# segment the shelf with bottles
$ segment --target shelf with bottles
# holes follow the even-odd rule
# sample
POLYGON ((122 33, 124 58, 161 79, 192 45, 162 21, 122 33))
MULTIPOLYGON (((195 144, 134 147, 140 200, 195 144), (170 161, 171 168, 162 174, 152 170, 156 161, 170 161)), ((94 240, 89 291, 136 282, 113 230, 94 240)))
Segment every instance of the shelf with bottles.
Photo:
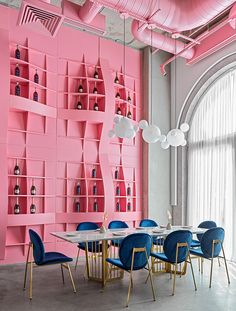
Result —
POLYGON ((105 198, 103 197, 94 197, 90 196, 89 198, 88 196, 88 212, 92 212, 96 213, 100 212, 104 212, 104 202, 105 198))
POLYGON ((73 204, 69 204, 68 211, 70 213, 86 213, 87 211, 87 198, 78 198, 74 199, 74 200, 73 204))

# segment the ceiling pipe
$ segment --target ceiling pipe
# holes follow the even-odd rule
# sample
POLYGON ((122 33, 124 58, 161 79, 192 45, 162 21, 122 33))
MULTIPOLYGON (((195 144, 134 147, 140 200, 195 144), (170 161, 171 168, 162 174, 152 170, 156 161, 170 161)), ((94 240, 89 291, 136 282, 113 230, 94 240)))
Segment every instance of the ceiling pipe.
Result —
POLYGON ((79 14, 79 18, 84 22, 88 24, 91 23, 98 13, 99 13, 103 6, 100 4, 95 3, 89 0, 87 0, 81 8, 80 7, 79 14))
POLYGON ((148 45, 152 45, 154 47, 158 49, 164 50, 170 53, 174 54, 178 54, 183 57, 187 59, 191 59, 194 55, 194 50, 193 48, 185 49, 185 44, 182 42, 173 39, 157 32, 152 32, 152 30, 146 29, 148 28, 144 29, 143 28, 140 30, 139 22, 135 20, 132 23, 131 29, 132 33, 135 38, 136 39, 143 42, 148 45), (151 31, 152 33, 152 40, 151 37, 151 31))

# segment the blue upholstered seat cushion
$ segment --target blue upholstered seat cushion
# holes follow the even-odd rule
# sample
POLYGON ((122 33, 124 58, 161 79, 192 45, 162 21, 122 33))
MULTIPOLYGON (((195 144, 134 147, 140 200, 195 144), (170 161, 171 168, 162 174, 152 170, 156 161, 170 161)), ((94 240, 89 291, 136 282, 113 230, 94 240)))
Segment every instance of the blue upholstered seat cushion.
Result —
MULTIPOLYGON (((88 251, 90 252, 94 252, 98 253, 102 252, 102 244, 98 242, 89 242, 88 245, 88 251)), ((84 243, 80 243, 76 246, 79 248, 83 250, 85 250, 86 246, 86 244, 84 243)))
POLYGON ((46 252, 44 258, 44 260, 38 265, 45 265, 61 263, 69 262, 73 261, 73 259, 61 253, 55 252, 46 252))
POLYGON ((151 256, 155 258, 165 262, 169 262, 169 261, 165 254, 163 253, 157 253, 151 252, 151 256))
POLYGON ((190 254, 193 255, 200 257, 205 257, 201 249, 202 248, 190 248, 190 254))
POLYGON ((202 246, 201 245, 200 241, 196 240, 192 240, 191 247, 193 248, 198 247, 202 246))
POLYGON ((106 261, 111 264, 118 267, 119 268, 124 269, 122 270, 126 270, 125 266, 123 265, 119 258, 107 258, 106 261))

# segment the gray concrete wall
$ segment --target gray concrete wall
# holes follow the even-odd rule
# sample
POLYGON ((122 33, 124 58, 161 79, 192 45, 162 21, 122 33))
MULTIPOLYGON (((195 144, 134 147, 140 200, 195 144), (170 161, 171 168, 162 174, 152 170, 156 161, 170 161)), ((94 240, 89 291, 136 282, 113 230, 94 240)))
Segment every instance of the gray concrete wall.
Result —
MULTIPOLYGON (((159 142, 154 144, 148 144, 144 142, 143 145, 143 182, 144 204, 147 212, 145 216, 156 220, 160 224, 167 224, 167 209, 171 210, 170 199, 170 151, 162 149, 159 142)), ((149 47, 144 49, 143 58, 143 72, 144 92, 143 96, 144 110, 144 119, 148 120, 151 124, 151 88, 152 90, 152 123, 158 126, 165 135, 170 130, 170 118, 171 114, 170 105, 170 75, 163 77, 160 72, 160 65, 171 56, 164 52, 158 52, 152 55, 152 61, 149 47), (151 62, 152 64, 152 88, 151 85, 151 62)))

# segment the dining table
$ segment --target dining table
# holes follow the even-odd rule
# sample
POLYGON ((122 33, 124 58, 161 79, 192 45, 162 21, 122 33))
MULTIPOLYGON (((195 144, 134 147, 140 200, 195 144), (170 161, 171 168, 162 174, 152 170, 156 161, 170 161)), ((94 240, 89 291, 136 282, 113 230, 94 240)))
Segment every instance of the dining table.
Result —
MULTIPOLYGON (((139 227, 133 228, 111 229, 107 229, 104 233, 104 228, 95 230, 72 231, 58 232, 51 232, 52 235, 69 243, 76 244, 83 243, 85 244, 86 260, 87 272, 88 278, 101 282, 103 287, 104 287, 107 281, 116 278, 120 278, 123 276, 122 274, 112 278, 110 273, 108 276, 108 265, 106 261, 108 254, 111 256, 111 252, 108 248, 112 248, 110 241, 116 241, 115 245, 119 243, 123 240, 122 239, 131 234, 136 233, 146 233, 150 235, 154 238, 164 238, 172 232, 179 230, 189 230, 193 234, 203 234, 207 229, 200 228, 189 226, 172 226, 172 228, 168 229, 164 227, 139 227), (101 243, 102 247, 102 251, 100 258, 91 248, 96 243, 101 243), (89 251, 94 254, 89 256, 89 251), (93 261, 89 262, 89 257, 93 261), (90 250, 88 246, 90 242, 90 250)), ((117 250, 113 252, 113 257, 118 257, 117 247, 112 247, 117 250)))

